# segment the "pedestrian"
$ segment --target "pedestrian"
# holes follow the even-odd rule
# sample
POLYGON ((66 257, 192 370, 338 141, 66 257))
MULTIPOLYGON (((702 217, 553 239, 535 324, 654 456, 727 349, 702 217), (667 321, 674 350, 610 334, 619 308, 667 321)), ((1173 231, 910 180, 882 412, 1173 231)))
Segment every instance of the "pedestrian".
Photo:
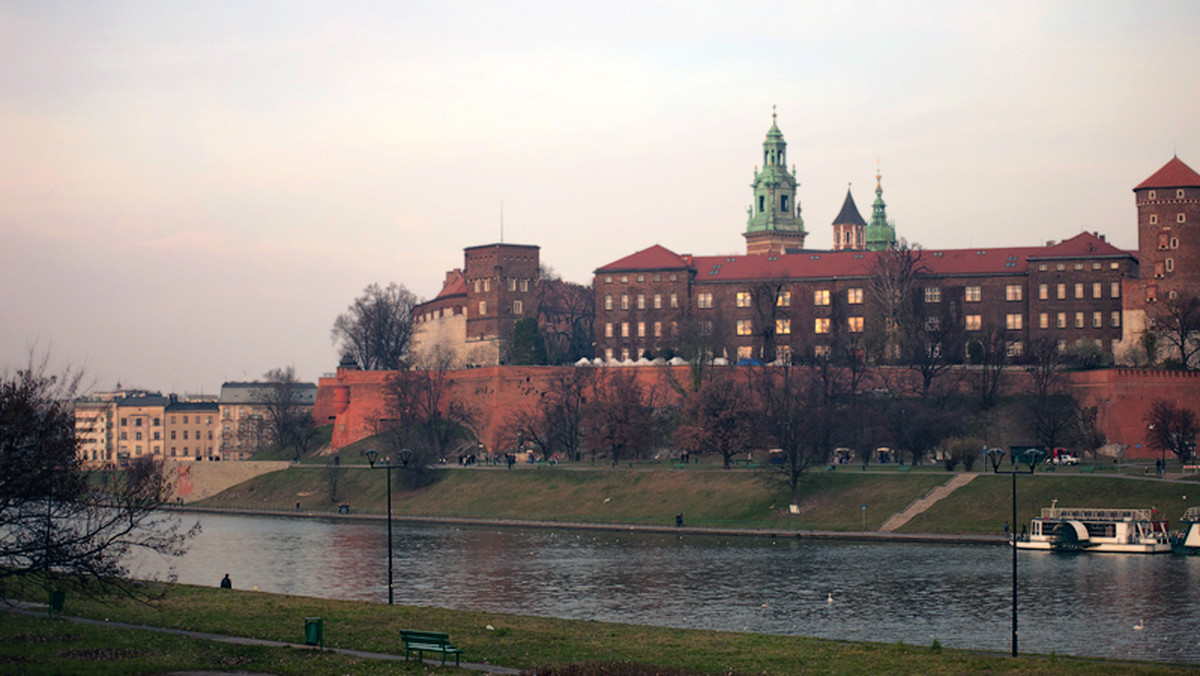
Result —
POLYGON ((222 589, 232 589, 232 585, 230 577, 227 572, 219 584, 222 589))
POLYGON ((678 527, 682 527, 683 525, 683 518, 682 513, 678 513, 675 518, 676 526, 678 527))

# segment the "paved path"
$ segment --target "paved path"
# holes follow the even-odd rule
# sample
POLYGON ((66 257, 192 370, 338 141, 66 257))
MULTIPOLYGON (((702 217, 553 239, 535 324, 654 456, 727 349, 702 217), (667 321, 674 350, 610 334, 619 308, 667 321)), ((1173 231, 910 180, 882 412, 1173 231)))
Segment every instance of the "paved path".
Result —
MULTIPOLYGON (((131 630, 152 631, 188 637, 196 639, 218 641, 233 644, 272 647, 286 647, 298 649, 318 650, 319 648, 310 645, 177 629, 131 624, 120 622, 62 615, 61 619, 79 623, 112 627, 131 630)), ((377 653, 348 649, 326 647, 324 650, 361 658, 389 661, 405 661, 405 656, 383 653, 377 653)), ((520 670, 501 666, 462 661, 460 668, 494 674, 520 674, 520 670)), ((20 602, 7 606, 0 602, 1 609, 33 616, 43 616, 46 611, 46 605, 20 602)), ((440 659, 427 658, 423 661, 427 664, 440 666, 440 659)), ((195 674, 208 672, 176 672, 195 674)))
POLYGON ((893 532, 904 525, 914 517, 924 512, 939 501, 952 493, 959 488, 969 483, 980 475, 973 473, 960 473, 954 475, 949 481, 942 485, 936 487, 901 511, 891 516, 881 525, 880 530, 884 532, 893 532))

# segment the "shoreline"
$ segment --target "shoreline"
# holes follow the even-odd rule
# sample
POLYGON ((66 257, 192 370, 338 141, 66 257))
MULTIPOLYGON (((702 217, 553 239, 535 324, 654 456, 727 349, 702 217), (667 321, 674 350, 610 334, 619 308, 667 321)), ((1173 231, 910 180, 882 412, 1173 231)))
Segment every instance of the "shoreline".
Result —
MULTIPOLYGON (((1003 535, 942 534, 926 533, 902 533, 878 531, 845 531, 731 528, 566 521, 510 519, 490 519, 463 517, 404 515, 392 514, 392 522, 519 528, 530 528, 661 534, 678 534, 808 540, 828 540, 969 545, 1005 545, 1009 540, 1003 535)), ((168 511, 267 517, 339 520, 363 522, 387 521, 387 516, 378 514, 342 514, 306 511, 260 510, 245 508, 220 508, 216 507, 164 505, 168 511)))

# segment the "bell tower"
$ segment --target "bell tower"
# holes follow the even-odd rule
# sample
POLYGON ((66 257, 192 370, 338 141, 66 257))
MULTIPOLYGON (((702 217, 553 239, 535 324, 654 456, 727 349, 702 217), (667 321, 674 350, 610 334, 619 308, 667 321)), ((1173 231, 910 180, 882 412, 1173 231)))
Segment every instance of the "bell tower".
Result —
POLYGON ((788 171, 786 163, 787 144, 776 124, 776 114, 773 106, 772 124, 766 135, 763 145, 762 169, 755 168, 754 179, 751 185, 754 192, 754 202, 748 209, 748 224, 744 234, 747 244, 747 255, 778 255, 793 250, 803 249, 806 235, 796 194, 797 183, 793 174, 788 171))

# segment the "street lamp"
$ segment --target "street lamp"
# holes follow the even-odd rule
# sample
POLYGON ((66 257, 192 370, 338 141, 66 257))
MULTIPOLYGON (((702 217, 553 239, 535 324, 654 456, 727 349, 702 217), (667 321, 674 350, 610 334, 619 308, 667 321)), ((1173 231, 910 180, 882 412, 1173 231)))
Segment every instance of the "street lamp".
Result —
MULTIPOLYGON (((392 605, 394 600, 393 567, 392 509, 391 504, 391 470, 395 467, 406 467, 413 453, 409 448, 399 450, 400 465, 393 465, 390 456, 384 459, 384 463, 377 468, 385 470, 387 501, 387 539, 388 561, 388 604, 392 605)), ((376 469, 376 463, 380 455, 378 450, 370 449, 363 452, 367 458, 371 469, 376 469)))
POLYGON ((1026 449, 1021 455, 1020 461, 1027 467, 1023 469, 1017 465, 1018 456, 1015 449, 1011 457, 1011 469, 1003 471, 1000 468, 1005 452, 997 447, 986 452, 995 474, 1006 474, 1012 476, 1012 502, 1011 539, 1010 543, 1012 551, 1012 629, 1011 644, 1013 657, 1018 657, 1018 621, 1017 606, 1018 588, 1016 532, 1016 475, 1021 474, 1033 474, 1037 464, 1045 454, 1042 450, 1034 448, 1026 449))

